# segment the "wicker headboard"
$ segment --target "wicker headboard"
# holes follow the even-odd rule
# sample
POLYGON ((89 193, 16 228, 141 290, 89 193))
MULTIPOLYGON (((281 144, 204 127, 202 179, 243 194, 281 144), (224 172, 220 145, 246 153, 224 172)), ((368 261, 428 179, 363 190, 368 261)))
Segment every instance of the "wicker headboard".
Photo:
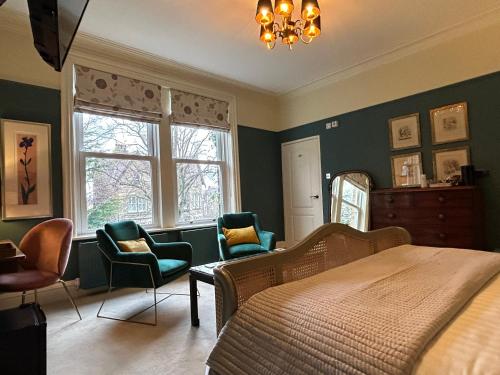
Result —
POLYGON ((316 230, 300 243, 288 249, 260 256, 232 262, 214 270, 215 284, 217 335, 224 325, 243 303, 253 295, 270 287, 293 281, 299 280, 376 253, 389 248, 411 243, 411 237, 405 229, 393 227, 369 232, 361 232, 341 224, 332 223, 324 225, 316 230))

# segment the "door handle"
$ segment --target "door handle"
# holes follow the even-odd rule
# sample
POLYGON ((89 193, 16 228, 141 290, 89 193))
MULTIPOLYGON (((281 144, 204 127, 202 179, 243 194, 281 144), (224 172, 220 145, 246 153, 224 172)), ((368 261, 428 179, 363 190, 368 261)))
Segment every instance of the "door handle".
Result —
POLYGON ((312 195, 314 196, 310 196, 310 198, 317 199, 319 199, 319 195, 312 195))

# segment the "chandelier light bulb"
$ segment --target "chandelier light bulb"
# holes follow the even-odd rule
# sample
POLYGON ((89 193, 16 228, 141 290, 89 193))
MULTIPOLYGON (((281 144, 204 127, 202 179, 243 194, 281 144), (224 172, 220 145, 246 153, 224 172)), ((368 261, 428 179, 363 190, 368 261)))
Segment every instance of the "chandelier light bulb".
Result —
POLYGON ((288 18, 290 17, 294 9, 293 1, 291 0, 277 0, 276 3, 275 10, 275 14, 283 17, 288 18))
POLYGON ((272 10, 273 8, 272 1, 270 0, 260 0, 258 3, 257 7, 256 18, 257 23, 263 26, 265 26, 271 24, 274 20, 274 15, 272 10))
POLYGON ((320 15, 320 10, 319 5, 317 0, 303 0, 302 4, 301 13, 302 19, 306 20, 307 21, 311 21, 316 18, 320 15))

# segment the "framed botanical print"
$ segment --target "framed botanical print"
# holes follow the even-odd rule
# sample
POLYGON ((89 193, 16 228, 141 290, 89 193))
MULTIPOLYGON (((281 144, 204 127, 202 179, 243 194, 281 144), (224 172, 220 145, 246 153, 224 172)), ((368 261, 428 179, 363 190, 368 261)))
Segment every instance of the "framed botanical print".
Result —
POLYGON ((461 147, 452 149, 434 150, 433 153, 434 178, 438 181, 446 181, 447 179, 457 175, 461 175, 461 166, 468 165, 470 164, 470 152, 469 147, 461 147))
POLYGON ((399 155, 396 155, 391 158, 393 185, 395 188, 420 186, 422 173, 423 169, 422 164, 422 157, 420 152, 415 153, 399 155))
POLYGON ((434 145, 454 142, 469 140, 468 110, 466 102, 455 104, 431 110, 430 112, 432 132, 432 142, 434 145))
POLYGON ((10 220, 49 217, 53 216, 52 205, 51 174, 51 128, 49 124, 45 124, 10 120, 1 120, 2 166, 2 220, 10 220))
POLYGON ((420 124, 420 117, 418 113, 394 118, 389 120, 389 131, 391 147, 392 150, 399 150, 411 148, 421 147, 420 124))

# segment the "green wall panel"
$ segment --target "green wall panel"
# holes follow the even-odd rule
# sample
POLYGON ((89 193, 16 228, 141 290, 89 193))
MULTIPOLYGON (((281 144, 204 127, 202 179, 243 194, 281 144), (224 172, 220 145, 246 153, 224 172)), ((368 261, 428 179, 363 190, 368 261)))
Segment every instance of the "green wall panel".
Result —
POLYGON ((326 221, 328 214, 328 181, 324 178, 327 172, 333 173, 350 169, 362 169, 368 171, 373 177, 377 188, 386 188, 392 186, 390 157, 396 154, 390 151, 388 127, 388 119, 413 113, 420 113, 422 140, 422 148, 418 149, 404 150, 397 153, 421 151, 423 155, 423 164, 425 172, 429 178, 433 175, 432 158, 432 150, 466 145, 470 145, 472 163, 479 169, 486 169, 490 171, 490 175, 479 180, 485 198, 488 248, 500 248, 500 232, 498 228, 500 216, 500 165, 498 161, 500 157, 500 72, 471 80, 342 115, 326 119, 288 130, 279 133, 280 143, 315 135, 319 135, 321 140, 321 157, 323 177, 324 215, 326 221), (462 101, 467 101, 469 106, 470 141, 433 146, 431 140, 429 110, 462 101), (325 123, 333 120, 339 121, 339 127, 326 131, 325 123))
POLYGON ((261 221, 263 229, 274 232, 278 240, 284 240, 284 230, 281 165, 281 152, 278 133, 247 127, 239 125, 238 129, 240 172, 242 210, 257 213, 261 221))
MULTIPOLYGON (((52 188, 54 216, 59 217, 63 215, 62 206, 62 181, 60 121, 60 94, 58 90, 51 89, 17 83, 3 80, 0 80, 0 118, 45 123, 51 124, 52 168, 52 188)), ((44 220, 19 220, 15 221, 4 221, 0 222, 0 238, 9 238, 17 243, 29 229, 44 220)))

